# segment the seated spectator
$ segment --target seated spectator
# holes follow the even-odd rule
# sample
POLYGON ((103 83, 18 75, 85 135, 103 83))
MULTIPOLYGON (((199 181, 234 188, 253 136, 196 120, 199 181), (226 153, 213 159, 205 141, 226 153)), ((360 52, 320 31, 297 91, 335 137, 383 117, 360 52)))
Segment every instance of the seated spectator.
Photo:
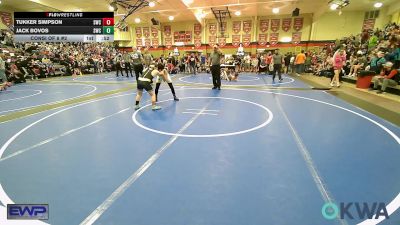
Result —
POLYGON ((386 62, 385 58, 384 57, 384 53, 381 51, 380 51, 372 58, 369 69, 366 69, 373 72, 376 74, 380 74, 381 70, 382 70, 383 66, 386 62))
POLYGON ((379 85, 381 85, 381 89, 377 91, 377 95, 385 92, 388 86, 393 87, 397 86, 400 81, 399 67, 395 68, 394 68, 392 62, 387 62, 384 64, 384 68, 379 76, 374 76, 373 80, 374 85, 373 89, 369 89, 372 90, 377 90, 379 85))

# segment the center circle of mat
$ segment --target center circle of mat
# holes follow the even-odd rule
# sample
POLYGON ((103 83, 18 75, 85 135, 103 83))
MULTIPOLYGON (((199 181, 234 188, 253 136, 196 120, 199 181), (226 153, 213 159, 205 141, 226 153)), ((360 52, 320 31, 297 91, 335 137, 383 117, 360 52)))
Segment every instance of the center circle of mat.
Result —
MULTIPOLYGON (((230 136, 242 134, 254 131, 259 129, 265 126, 271 122, 273 118, 273 113, 269 109, 264 106, 257 103, 245 100, 233 98, 217 97, 184 97, 179 100, 192 99, 220 99, 240 102, 253 105, 258 107, 265 111, 267 116, 266 120, 260 124, 254 127, 247 129, 239 131, 225 133, 207 134, 191 134, 177 133, 167 132, 159 130, 153 129, 140 123, 136 118, 139 112, 151 106, 151 104, 148 104, 133 113, 132 118, 133 122, 138 126, 144 129, 155 133, 172 136, 185 137, 217 137, 230 136)), ((174 100, 172 99, 167 99, 169 100, 160 101, 160 103, 174 100)))

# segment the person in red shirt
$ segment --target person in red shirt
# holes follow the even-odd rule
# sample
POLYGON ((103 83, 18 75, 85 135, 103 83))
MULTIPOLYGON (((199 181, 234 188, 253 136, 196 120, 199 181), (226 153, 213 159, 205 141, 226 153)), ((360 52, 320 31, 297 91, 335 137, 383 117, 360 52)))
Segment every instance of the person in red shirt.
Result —
POLYGON ((273 71, 270 70, 270 66, 272 62, 272 53, 270 52, 268 52, 267 56, 265 58, 265 62, 267 66, 267 75, 271 74, 269 73, 273 71))
POLYGON ((374 85, 373 89, 375 90, 378 89, 378 86, 381 85, 381 89, 377 91, 377 94, 380 94, 386 91, 386 88, 389 86, 393 87, 397 85, 398 85, 399 76, 400 76, 399 72, 399 68, 393 68, 393 63, 391 62, 387 62, 384 64, 384 68, 382 71, 380 75, 374 77, 372 81, 373 81, 374 85))

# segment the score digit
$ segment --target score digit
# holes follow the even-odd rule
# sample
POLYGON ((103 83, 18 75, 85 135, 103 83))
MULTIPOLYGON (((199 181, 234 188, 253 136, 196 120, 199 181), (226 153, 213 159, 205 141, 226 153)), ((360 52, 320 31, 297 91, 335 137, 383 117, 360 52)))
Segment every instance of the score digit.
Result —
POLYGON ((114 24, 114 18, 103 18, 103 26, 113 26, 114 24))

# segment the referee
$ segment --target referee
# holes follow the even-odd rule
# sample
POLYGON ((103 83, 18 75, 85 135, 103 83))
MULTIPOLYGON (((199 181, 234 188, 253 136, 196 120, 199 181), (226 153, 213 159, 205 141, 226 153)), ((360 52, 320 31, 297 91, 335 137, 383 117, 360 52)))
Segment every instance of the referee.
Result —
POLYGON ((216 89, 220 90, 221 88, 221 70, 220 63, 222 55, 222 54, 219 48, 218 49, 218 45, 214 45, 213 49, 215 50, 210 54, 210 68, 212 76, 213 84, 213 88, 211 89, 216 89))

